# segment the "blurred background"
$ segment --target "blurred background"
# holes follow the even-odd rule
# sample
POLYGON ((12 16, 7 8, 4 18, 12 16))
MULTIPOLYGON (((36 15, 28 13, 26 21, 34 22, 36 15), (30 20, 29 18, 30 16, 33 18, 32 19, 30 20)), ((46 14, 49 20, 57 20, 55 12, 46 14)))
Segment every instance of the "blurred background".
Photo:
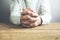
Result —
MULTIPOLYGON (((10 8, 11 0, 0 0, 0 22, 8 22, 6 23, 10 22, 7 20, 9 20, 10 8)), ((60 0, 50 0, 51 10, 52 18, 51 22, 60 22, 60 0)))

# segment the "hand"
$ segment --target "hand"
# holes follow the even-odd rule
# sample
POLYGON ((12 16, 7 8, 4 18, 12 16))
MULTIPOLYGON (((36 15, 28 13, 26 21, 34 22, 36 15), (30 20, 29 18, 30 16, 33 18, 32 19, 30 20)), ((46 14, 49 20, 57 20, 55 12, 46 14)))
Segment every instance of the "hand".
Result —
POLYGON ((27 27, 33 27, 37 26, 41 23, 41 19, 39 15, 31 9, 29 8, 25 9, 23 9, 23 12, 21 14, 21 22, 22 26, 27 27))

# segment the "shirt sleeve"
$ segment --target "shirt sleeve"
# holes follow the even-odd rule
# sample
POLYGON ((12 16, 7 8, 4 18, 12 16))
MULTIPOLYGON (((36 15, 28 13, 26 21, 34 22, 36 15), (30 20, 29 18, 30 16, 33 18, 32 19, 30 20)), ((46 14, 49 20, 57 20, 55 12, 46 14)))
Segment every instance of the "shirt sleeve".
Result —
POLYGON ((11 11, 10 16, 10 21, 14 24, 18 24, 16 25, 20 24, 20 20, 21 14, 21 10, 22 6, 21 8, 22 4, 19 8, 19 4, 17 0, 14 0, 10 6, 10 13, 11 11))
POLYGON ((51 14, 50 9, 49 0, 41 0, 40 3, 40 8, 39 13, 41 13, 40 16, 42 19, 43 23, 41 24, 46 24, 50 23, 52 17, 51 14))

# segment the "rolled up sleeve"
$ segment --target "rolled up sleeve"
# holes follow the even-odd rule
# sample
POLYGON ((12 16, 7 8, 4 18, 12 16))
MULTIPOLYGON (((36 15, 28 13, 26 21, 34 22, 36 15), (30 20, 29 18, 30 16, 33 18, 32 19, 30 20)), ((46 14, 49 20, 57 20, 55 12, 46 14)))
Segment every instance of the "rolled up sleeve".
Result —
POLYGON ((40 16, 42 19, 43 23, 41 24, 46 24, 50 23, 52 16, 51 17, 50 7, 49 0, 41 0, 40 3, 40 14, 41 12, 40 16))
POLYGON ((18 0, 16 0, 13 2, 12 3, 10 6, 10 13, 11 11, 10 16, 10 21, 14 24, 18 24, 16 25, 20 24, 20 15, 21 17, 20 13, 21 13, 19 5, 17 1, 18 0))

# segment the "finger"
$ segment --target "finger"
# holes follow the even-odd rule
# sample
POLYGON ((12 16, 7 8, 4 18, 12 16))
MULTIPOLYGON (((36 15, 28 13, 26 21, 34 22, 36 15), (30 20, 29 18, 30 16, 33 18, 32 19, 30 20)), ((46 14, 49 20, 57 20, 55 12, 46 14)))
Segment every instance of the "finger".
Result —
POLYGON ((28 9, 24 9, 22 10, 26 12, 22 14, 28 13, 26 14, 37 13, 35 12, 30 8, 26 8, 28 9))
POLYGON ((38 15, 39 14, 29 11, 26 12, 32 17, 37 17, 38 15))
POLYGON ((28 21, 22 21, 22 23, 21 23, 23 27, 30 27, 30 25, 28 21))
POLYGON ((38 16, 38 19, 34 22, 36 23, 32 23, 31 26, 38 26, 41 22, 41 20, 38 16))
POLYGON ((21 12, 21 15, 26 15, 27 13, 28 12, 25 11, 21 12))
POLYGON ((29 11, 34 12, 31 8, 27 8, 29 11))
POLYGON ((36 12, 30 8, 26 8, 30 11, 27 12, 32 16, 38 16, 37 12, 36 12))
POLYGON ((26 11, 28 9, 24 8, 23 7, 23 11, 26 11))
POLYGON ((23 15, 27 14, 27 10, 28 11, 25 7, 21 13, 23 15))
POLYGON ((22 15, 21 18, 22 20, 26 20, 30 19, 30 16, 28 15, 22 15))
POLYGON ((27 15, 30 15, 32 17, 37 17, 38 15, 38 14, 28 11, 27 10, 27 15))
POLYGON ((23 22, 25 21, 20 22, 25 25, 28 25, 30 23, 27 21, 23 22))
POLYGON ((29 25, 32 27, 35 27, 35 24, 33 23, 29 25))
POLYGON ((33 17, 37 17, 38 15, 38 14, 33 12, 29 14, 31 15, 29 16, 33 17))
POLYGON ((35 21, 39 18, 36 18, 30 17, 31 22, 32 21, 35 21))
POLYGON ((41 22, 40 16, 35 23, 36 27, 37 26, 42 23, 41 22))
POLYGON ((27 20, 30 24, 33 23, 35 23, 37 20, 37 18, 29 18, 31 19, 27 20))
POLYGON ((35 13, 36 11, 30 8, 27 8, 28 10, 35 13))
POLYGON ((21 12, 22 15, 31 14, 31 10, 25 9, 24 8, 22 14, 21 12))
POLYGON ((37 26, 38 24, 36 21, 35 23, 31 23, 30 26, 37 26))

